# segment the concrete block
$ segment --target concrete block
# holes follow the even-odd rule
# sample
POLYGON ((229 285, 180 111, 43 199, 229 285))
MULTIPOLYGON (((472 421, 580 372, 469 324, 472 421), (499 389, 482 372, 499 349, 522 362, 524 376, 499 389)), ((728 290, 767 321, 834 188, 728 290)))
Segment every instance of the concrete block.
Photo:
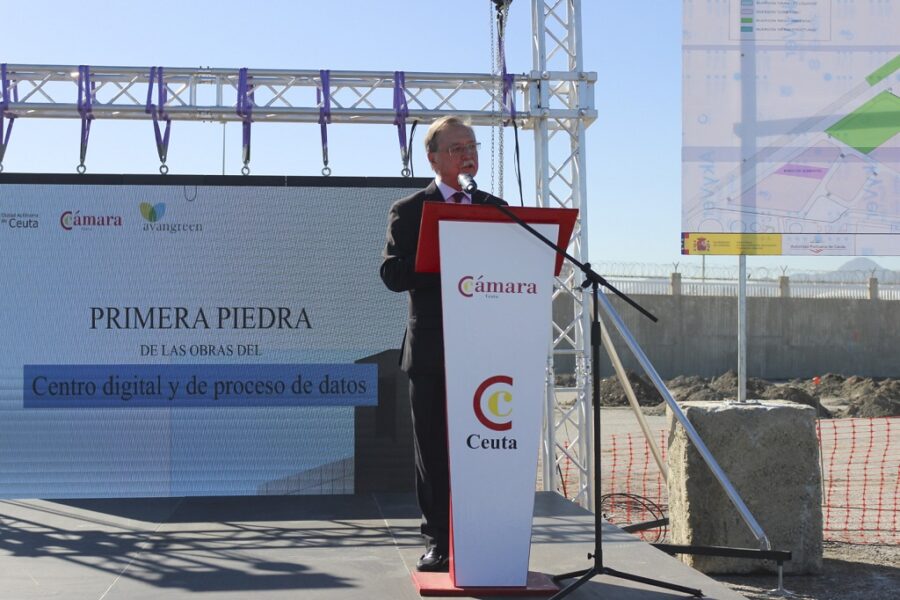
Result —
MULTIPOLYGON (((759 403, 687 402, 682 405, 683 411, 768 537, 774 550, 791 550, 793 557, 785 566, 785 573, 818 573, 822 566, 822 536, 821 482, 814 408, 785 401, 773 400, 759 403)), ((672 543, 697 545, 760 548, 759 544, 672 412, 668 410, 669 424, 668 470, 669 514, 672 543)), ((775 571, 774 562, 715 557, 682 555, 683 562, 705 573, 746 573, 762 570, 775 571)))

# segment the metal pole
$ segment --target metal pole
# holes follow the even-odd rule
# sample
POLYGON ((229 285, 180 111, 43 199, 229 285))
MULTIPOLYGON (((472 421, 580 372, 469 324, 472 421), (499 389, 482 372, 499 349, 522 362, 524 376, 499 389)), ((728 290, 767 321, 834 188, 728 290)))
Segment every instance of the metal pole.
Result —
POLYGON ((226 129, 227 123, 222 122, 223 129, 222 144, 222 175, 225 175, 226 163, 226 129))
POLYGON ((662 396, 678 421, 686 430, 688 436, 749 528, 760 544, 761 549, 771 550, 771 545, 763 530, 751 513, 695 429, 672 396, 662 379, 633 337, 605 294, 596 294, 600 302, 615 327, 656 388, 662 396))
POLYGON ((739 257, 738 310, 738 379, 737 402, 742 403, 747 402, 746 391, 747 376, 746 369, 747 339, 746 298, 746 255, 741 254, 739 257))
POLYGON ((641 428, 646 441, 663 476, 664 481, 668 482, 668 474, 667 467, 658 445, 655 440, 639 404, 624 367, 618 354, 609 336, 607 327, 601 325, 601 337, 603 346, 611 362, 628 400, 641 428))

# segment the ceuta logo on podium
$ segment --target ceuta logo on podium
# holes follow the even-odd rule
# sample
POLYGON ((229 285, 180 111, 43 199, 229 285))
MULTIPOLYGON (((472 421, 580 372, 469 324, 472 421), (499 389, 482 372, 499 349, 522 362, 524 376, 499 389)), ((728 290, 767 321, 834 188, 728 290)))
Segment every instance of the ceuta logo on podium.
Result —
MULTIPOLYGON (((476 389, 473 399, 473 411, 478 421, 486 428, 495 432, 509 431, 512 427, 513 413, 513 379, 505 375, 495 375, 484 380, 476 389)), ((492 436, 473 433, 468 436, 466 443, 470 449, 479 450, 514 450, 518 447, 516 439, 508 436, 492 436)))

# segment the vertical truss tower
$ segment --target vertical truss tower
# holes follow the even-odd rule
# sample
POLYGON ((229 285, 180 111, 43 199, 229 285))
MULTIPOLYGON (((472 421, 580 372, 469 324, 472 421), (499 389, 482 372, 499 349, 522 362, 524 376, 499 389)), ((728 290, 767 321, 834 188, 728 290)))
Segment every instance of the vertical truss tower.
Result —
MULTIPOLYGON (((449 113, 470 118, 474 125, 497 126, 497 106, 503 107, 502 118, 534 132, 537 205, 580 209, 581 213, 568 251, 580 261, 588 259, 584 132, 596 117, 593 95, 596 74, 582 69, 581 0, 532 0, 533 70, 526 75, 507 76, 471 73, 446 73, 208 68, 114 67, 109 66, 0 64, 0 173, 7 150, 15 152, 14 120, 21 118, 81 119, 82 127, 78 171, 84 173, 92 121, 153 120, 155 137, 148 129, 147 144, 155 142, 161 163, 160 170, 165 174, 170 125, 175 121, 242 122, 244 174, 249 174, 251 129, 254 122, 318 123, 322 129, 324 174, 328 174, 326 126, 331 123, 394 124, 403 129, 415 119, 424 124, 449 113)), ((567 265, 556 282, 554 300, 571 308, 563 322, 553 322, 553 345, 549 348, 546 391, 546 423, 542 446, 543 487, 548 490, 561 489, 560 473, 569 471, 567 496, 585 506, 592 506, 589 358, 586 354, 585 332, 590 330, 588 311, 584 310, 579 275, 567 265), (563 387, 555 385, 554 357, 574 356, 575 384, 563 387)), ((406 167, 405 150, 400 155, 406 167)))
MULTIPOLYGON (((530 97, 530 112, 538 117, 534 119, 536 196, 539 206, 573 208, 580 211, 568 252, 582 263, 588 260, 585 133, 587 127, 596 117, 593 95, 596 73, 583 71, 582 52, 581 0, 533 0, 533 71, 530 77, 538 91, 530 97)), ((577 489, 565 489, 566 495, 586 507, 593 506, 592 451, 590 408, 590 358, 586 354, 585 332, 590 331, 590 316, 583 303, 589 297, 582 291, 579 273, 567 262, 558 278, 554 294, 554 305, 565 302, 572 310, 554 311, 552 347, 548 359, 547 396, 542 452, 543 479, 546 490, 561 489, 561 475, 571 464, 578 478, 571 481, 577 489), (574 355, 575 373, 574 387, 556 385, 554 358, 568 354, 574 355), (559 323, 557 315, 566 315, 559 323)))

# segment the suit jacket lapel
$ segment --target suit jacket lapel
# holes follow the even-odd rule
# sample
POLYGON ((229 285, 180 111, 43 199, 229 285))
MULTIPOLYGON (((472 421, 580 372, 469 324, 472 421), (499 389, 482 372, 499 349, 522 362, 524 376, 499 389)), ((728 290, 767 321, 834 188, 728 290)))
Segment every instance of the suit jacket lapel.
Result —
POLYGON ((423 202, 426 201, 435 201, 442 202, 444 199, 442 194, 434 180, 432 180, 429 184, 424 190, 423 202))

